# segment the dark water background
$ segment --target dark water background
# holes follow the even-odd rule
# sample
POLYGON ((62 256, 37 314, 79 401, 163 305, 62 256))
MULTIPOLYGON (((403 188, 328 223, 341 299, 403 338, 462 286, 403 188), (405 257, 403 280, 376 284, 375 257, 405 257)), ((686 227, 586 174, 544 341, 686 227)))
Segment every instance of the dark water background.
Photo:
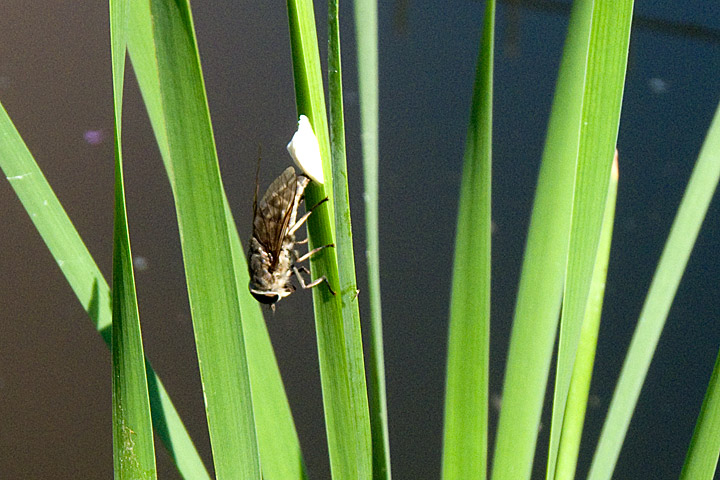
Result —
MULTIPOLYGON (((484 3, 398 0, 380 5, 381 259, 392 464, 395 479, 430 479, 439 477, 447 320, 452 250, 463 146, 484 3)), ((720 95, 720 8, 713 2, 637 2, 619 138, 620 174, 617 214, 600 341, 578 477, 584 477, 634 325, 675 212, 720 95)), ((109 355, 8 184, 0 181, 0 274, 0 478, 111 478, 112 469, 109 355)), ((113 179, 112 110, 106 2, 6 2, 0 7, 0 98, 107 278, 111 272, 113 179)), ((493 207, 493 304, 491 392, 499 396, 524 241, 568 15, 563 3, 501 2, 498 8, 495 91, 493 207)), ((296 125, 285 2, 218 2, 194 4, 194 14, 223 177, 242 239, 248 238, 257 145, 262 144, 264 186, 290 162, 284 148, 296 125)), ((171 194, 135 82, 130 74, 126 89, 124 139, 129 216, 133 250, 143 267, 136 272, 145 347, 209 465, 210 454, 171 194)), ((677 478, 718 348, 720 213, 716 194, 672 308, 617 467, 615 479, 677 478)), ((312 479, 329 477, 310 295, 301 293, 284 301, 268 323, 312 479)), ((360 289, 365 289, 362 186, 351 3, 342 6, 348 154, 360 289)), ((157 445, 160 478, 178 478, 164 450, 157 445)), ((542 428, 534 478, 542 478, 548 428, 542 428)), ((325 47, 325 7, 316 1, 321 43, 325 47)), ((491 411, 491 430, 495 428, 498 410, 491 411)), ((367 314, 366 301, 361 294, 361 314, 367 314)))

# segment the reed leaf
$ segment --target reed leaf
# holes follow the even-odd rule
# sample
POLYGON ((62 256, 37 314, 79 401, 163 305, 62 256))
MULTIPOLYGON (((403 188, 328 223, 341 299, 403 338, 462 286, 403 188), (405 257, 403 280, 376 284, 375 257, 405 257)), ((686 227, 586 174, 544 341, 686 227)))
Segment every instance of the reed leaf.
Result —
POLYGON ((475 479, 481 480, 487 477, 488 384, 489 366, 491 262, 491 199, 493 78, 495 1, 487 1, 476 73, 465 151, 456 234, 450 314, 443 445, 442 478, 446 480, 475 479))

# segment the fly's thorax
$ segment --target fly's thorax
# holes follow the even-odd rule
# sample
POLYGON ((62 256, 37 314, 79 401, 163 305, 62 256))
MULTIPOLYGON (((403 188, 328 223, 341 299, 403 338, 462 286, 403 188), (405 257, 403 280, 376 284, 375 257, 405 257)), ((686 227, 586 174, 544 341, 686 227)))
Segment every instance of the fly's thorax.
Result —
MULTIPOLYGON (((298 208, 300 204, 304 197, 304 191, 309 182, 308 178, 304 176, 297 176, 297 184, 295 198, 293 203, 291 207, 291 213, 288 225, 288 227, 292 227, 296 222, 297 218, 298 208)), ((294 235, 293 237, 293 244, 294 242, 294 235)))
POLYGON ((303 198, 304 191, 308 184, 309 184, 310 180, 307 176, 301 174, 301 175, 297 176, 297 189, 296 194, 299 199, 303 198))

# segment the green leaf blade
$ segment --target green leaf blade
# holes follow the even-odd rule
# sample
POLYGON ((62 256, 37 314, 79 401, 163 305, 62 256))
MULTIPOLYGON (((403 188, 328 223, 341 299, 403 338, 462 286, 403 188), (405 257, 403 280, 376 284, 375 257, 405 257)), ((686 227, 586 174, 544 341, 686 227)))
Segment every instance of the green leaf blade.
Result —
POLYGON ((133 269, 125 198, 121 141, 123 80, 125 68, 126 47, 127 3, 123 0, 110 0, 110 23, 114 104, 115 184, 115 205, 113 247, 113 315, 111 348, 112 352, 112 387, 113 451, 115 478, 120 480, 157 479, 151 413, 139 315, 133 269))
POLYGON ((549 478, 554 478, 561 431, 580 333, 587 304, 605 208, 613 156, 617 139, 631 28, 633 0, 626 0, 619 2, 593 2, 585 83, 582 107, 577 169, 574 194, 567 270, 561 323, 547 471, 549 478))
MULTIPOLYGON (((226 197, 224 201, 233 262, 242 317, 242 323, 252 388, 253 405, 263 476, 266 480, 306 479, 304 464, 292 416, 266 326, 258 303, 250 294, 247 287, 249 279, 245 253, 240 241, 226 197)), ((151 24, 142 20, 144 13, 139 11, 129 38, 129 49, 134 68, 173 191, 177 188, 173 163, 171 162, 165 120, 165 113, 162 106, 161 89, 155 50, 153 46, 151 24)))
POLYGON ((712 480, 715 474, 720 453, 720 352, 717 357, 706 393, 687 454, 685 462, 679 480, 712 480))
MULTIPOLYGON (((314 279, 325 275, 331 286, 338 292, 335 296, 323 285, 313 289, 314 307, 321 380, 332 478, 353 479, 369 479, 372 474, 372 457, 368 403, 359 323, 353 312, 356 306, 355 292, 340 291, 341 280, 338 264, 338 255, 343 254, 345 261, 351 257, 347 246, 341 254, 334 248, 326 248, 310 259, 314 279), (342 295, 347 295, 352 302, 348 303, 342 295)), ((327 196, 331 200, 319 206, 309 218, 307 225, 311 248, 335 243, 335 190, 333 184, 329 137, 325 117, 325 107, 322 78, 312 2, 308 0, 288 0, 288 13, 298 113, 308 116, 320 145, 325 181, 324 186, 313 182, 306 189, 306 205, 315 205, 327 196)), ((342 204, 342 216, 343 228, 349 227, 349 210, 342 204)), ((343 282, 354 284, 349 272, 343 272, 343 282)))
POLYGON ((134 4, 133 21, 142 24, 146 33, 151 18, 151 36, 147 58, 155 57, 160 96, 151 104, 161 108, 164 116, 163 130, 166 136, 170 175, 174 194, 199 363, 216 474, 220 478, 260 478, 259 454, 255 430, 250 383, 244 343, 237 288, 228 231, 224 199, 190 9, 186 2, 151 1, 134 4))
POLYGON ((492 156, 492 117, 495 1, 489 0, 486 7, 482 38, 479 52, 470 119, 467 136, 457 226, 450 311, 443 447, 442 476, 444 480, 485 479, 487 475, 487 453, 490 309, 491 263, 491 178, 492 156))
MULTIPOLYGON (((111 337, 112 307, 110 289, 79 235, 5 110, 0 103, 0 166, 76 296, 103 340, 110 346, 111 337)), ((184 478, 209 479, 209 476, 193 443, 158 375, 146 360, 146 373, 150 390, 153 426, 184 478)))
POLYGON ((493 460, 492 480, 514 480, 530 478, 537 437, 559 316, 569 238, 575 170, 577 159, 586 63, 592 2, 580 1, 574 3, 558 78, 534 201, 516 304, 503 389, 503 395, 493 460))
POLYGON ((715 114, 679 207, 649 289, 619 377, 588 475, 589 480, 610 480, 615 466, 647 373, 673 300, 701 226, 720 179, 720 105, 715 114))
POLYGON ((238 237, 237 229, 226 201, 226 215, 230 222, 229 229, 234 266, 237 280, 238 294, 243 321, 243 332, 245 337, 253 399, 253 403, 263 477, 266 480, 305 480, 307 476, 297 434, 277 362, 263 316, 258 303, 248 291, 249 275, 244 251, 238 237))
MULTIPOLYGON (((113 266, 113 293, 112 359, 113 436, 115 479, 157 479, 154 448, 152 422, 140 324, 132 268, 132 263, 124 201, 116 201, 115 242, 113 266)), ((121 162, 117 160, 116 198, 125 194, 122 185, 121 162)))
POLYGON ((379 178, 378 174, 379 156, 379 112, 378 59, 378 16, 376 0, 356 0, 354 4, 357 53, 358 87, 361 127, 361 141, 363 161, 366 247, 366 260, 368 281, 367 292, 362 293, 367 296, 370 308, 370 356, 369 360, 370 404, 373 469, 373 479, 378 480, 390 480, 391 471, 385 369, 380 281, 379 240, 379 178))
MULTIPOLYGON (((371 431, 361 329, 354 255, 345 145, 340 38, 339 19, 339 0, 330 0, 329 5, 328 26, 329 38, 328 61, 329 108, 329 126, 333 192, 335 216, 336 249, 340 287, 337 296, 341 304, 346 345, 354 416, 354 431, 357 436, 357 454, 368 457, 372 461, 371 431)), ((372 463, 368 467, 372 470, 372 463)))
POLYGON ((587 404, 598 337, 610 250, 617 194, 618 177, 617 154, 613 167, 605 208, 600 239, 584 318, 569 390, 557 459, 556 478, 563 479, 574 479, 587 404))

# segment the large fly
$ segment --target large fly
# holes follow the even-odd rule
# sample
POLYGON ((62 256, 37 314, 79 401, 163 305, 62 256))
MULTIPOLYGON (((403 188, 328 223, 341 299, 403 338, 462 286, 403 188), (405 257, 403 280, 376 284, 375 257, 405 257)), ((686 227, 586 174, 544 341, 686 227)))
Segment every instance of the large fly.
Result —
POLYGON ((316 247, 299 257, 294 245, 307 242, 296 242, 295 233, 307 220, 316 207, 328 199, 326 198, 297 219, 298 208, 303 199, 304 191, 310 180, 306 175, 296 175, 294 167, 289 167, 273 181, 259 202, 257 179, 254 205, 253 230, 249 245, 249 270, 250 276, 249 289, 254 298, 261 303, 270 305, 274 309, 274 304, 294 292, 295 288, 290 278, 295 275, 303 289, 308 289, 325 282, 331 293, 335 294, 325 276, 319 278, 307 284, 300 272, 310 274, 306 267, 297 265, 323 249, 334 245, 316 247))

